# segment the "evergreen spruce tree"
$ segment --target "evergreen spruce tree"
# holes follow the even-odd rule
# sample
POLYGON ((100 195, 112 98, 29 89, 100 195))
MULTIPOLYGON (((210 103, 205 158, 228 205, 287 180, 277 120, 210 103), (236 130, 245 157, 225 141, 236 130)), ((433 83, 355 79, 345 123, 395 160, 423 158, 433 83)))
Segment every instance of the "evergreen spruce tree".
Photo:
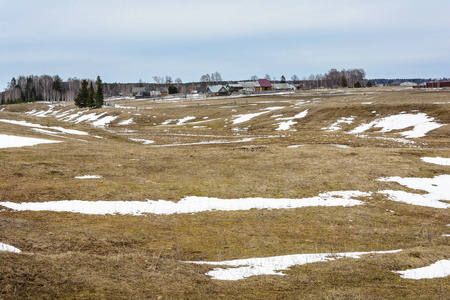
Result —
POLYGON ((97 88, 97 89, 94 100, 95 104, 94 107, 96 108, 100 108, 102 107, 104 103, 103 90, 103 86, 102 81, 100 78, 100 76, 97 76, 96 84, 97 88))
POLYGON ((372 82, 370 81, 368 81, 366 85, 366 87, 372 87, 372 82))
POLYGON ((340 79, 340 86, 343 87, 347 87, 348 85, 348 81, 345 75, 343 73, 340 79))
POLYGON ((61 101, 62 101, 62 96, 63 88, 62 79, 58 76, 60 75, 55 75, 53 78, 52 90, 56 91, 59 99, 56 100, 61 101))
POLYGON ((90 108, 94 108, 95 106, 94 98, 95 94, 95 93, 92 81, 91 81, 89 86, 87 102, 86 101, 86 106, 90 108))
POLYGON ((178 93, 178 90, 176 86, 169 86, 168 89, 169 94, 174 94, 178 93))
POLYGON ((361 88, 362 86, 360 82, 358 81, 354 83, 354 88, 361 88))
POLYGON ((86 107, 87 101, 89 96, 89 92, 87 87, 88 85, 88 81, 84 79, 81 83, 81 89, 79 90, 77 95, 74 101, 76 106, 77 106, 81 108, 86 107))
POLYGON ((284 75, 282 75, 280 81, 282 83, 286 83, 286 79, 284 75))

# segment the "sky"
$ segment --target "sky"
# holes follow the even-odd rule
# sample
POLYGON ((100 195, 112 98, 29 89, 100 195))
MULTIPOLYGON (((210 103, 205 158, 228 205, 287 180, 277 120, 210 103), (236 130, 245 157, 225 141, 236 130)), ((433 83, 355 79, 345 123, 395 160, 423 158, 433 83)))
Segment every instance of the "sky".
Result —
POLYGON ((301 79, 312 74, 324 74, 333 68, 337 69, 364 68, 367 78, 433 78, 450 77, 450 0, 444 0, 388 0, 369 1, 353 0, 329 1, 321 0, 240 0, 216 1, 212 0, 170 1, 136 0, 44 0, 38 1, 20 0, 12 1, 0 0, 0 88, 4 88, 11 79, 20 75, 58 75, 66 80, 70 77, 95 79, 99 75, 104 82, 153 82, 153 76, 170 76, 174 79, 181 78, 183 82, 198 81, 203 74, 219 71, 224 80, 243 80, 255 75, 262 78, 267 74, 278 79, 283 75, 289 80, 294 73, 301 79))

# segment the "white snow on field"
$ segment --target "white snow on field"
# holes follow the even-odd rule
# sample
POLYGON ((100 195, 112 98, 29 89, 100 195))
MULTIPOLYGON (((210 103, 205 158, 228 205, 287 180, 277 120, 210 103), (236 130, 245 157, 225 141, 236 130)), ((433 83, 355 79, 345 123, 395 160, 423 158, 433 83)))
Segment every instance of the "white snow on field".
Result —
POLYGON ((98 127, 104 127, 108 125, 110 123, 116 119, 117 119, 117 116, 106 116, 92 123, 93 126, 98 127))
POLYGON ((375 127, 375 128, 382 127, 381 132, 389 132, 395 130, 399 130, 411 127, 414 129, 407 131, 399 133, 407 138, 415 138, 424 137, 428 132, 443 126, 445 126, 434 121, 434 118, 428 116, 424 113, 419 113, 417 114, 402 114, 390 116, 385 118, 379 119, 367 124, 363 124, 350 131, 351 134, 358 134, 363 132, 369 129, 375 127))
POLYGON ((329 145, 335 147, 345 149, 351 148, 351 147, 347 145, 335 144, 331 144, 329 145))
POLYGON ((129 125, 134 124, 133 118, 131 118, 126 120, 125 120, 118 123, 118 125, 129 125))
POLYGON ((94 113, 83 115, 77 118, 77 119, 73 122, 78 123, 86 121, 95 121, 107 113, 105 112, 98 114, 94 113))
POLYGON ((103 177, 99 175, 82 175, 84 176, 79 176, 73 177, 76 179, 100 179, 103 177))
POLYGON ((282 118, 278 118, 275 120, 287 120, 284 122, 280 122, 278 125, 280 126, 275 130, 279 131, 282 131, 289 130, 291 126, 296 124, 298 123, 292 120, 304 118, 308 113, 308 109, 307 109, 292 117, 282 118))
POLYGON ((448 201, 450 200, 450 175, 442 175, 432 178, 412 178, 392 177, 376 179, 379 181, 390 182, 395 182, 412 189, 422 190, 428 192, 427 194, 419 194, 402 191, 384 190, 378 192, 388 195, 390 200, 416 205, 435 208, 444 208, 442 209, 450 208, 450 204, 442 202, 443 200, 448 201))
POLYGON ((177 125, 183 125, 187 123, 188 121, 196 119, 196 117, 192 116, 188 116, 184 118, 178 120, 177 125))
POLYGON ((291 146, 287 146, 287 148, 298 148, 306 145, 289 145, 291 146))
POLYGON ((130 140, 137 142, 139 142, 145 145, 151 144, 155 142, 152 140, 140 139, 134 138, 130 138, 130 140))
POLYGON ((234 211, 256 209, 287 209, 316 206, 350 206, 361 205, 364 203, 352 198, 369 196, 372 194, 356 191, 337 191, 333 192, 322 193, 315 197, 299 199, 245 198, 247 199, 222 199, 205 197, 189 196, 182 199, 178 202, 160 200, 156 201, 152 200, 142 201, 93 201, 71 200, 44 202, 24 203, 0 202, 0 206, 4 206, 11 209, 19 211, 45 211, 68 212, 99 215, 112 214, 124 214, 139 215, 146 213, 168 215, 182 213, 195 213, 207 211, 234 211))
POLYGON ((424 279, 441 278, 446 277, 450 275, 450 259, 446 260, 440 260, 435 263, 425 267, 413 269, 402 271, 394 271, 394 272, 402 275, 400 277, 407 279, 413 279, 417 280, 424 279))
MULTIPOLYGON (((180 119, 169 119, 161 123, 161 125, 170 125, 170 123, 175 122, 177 123, 170 126, 179 125, 185 125, 188 121, 196 119, 196 117, 192 116, 187 116, 187 117, 180 119)), ((197 123, 201 123, 199 122, 194 122, 197 123)), ((194 124, 193 122, 192 124, 194 124)))
POLYGON ((214 270, 207 272, 206 275, 210 276, 214 279, 221 280, 228 280, 232 281, 244 279, 252 276, 265 275, 279 275, 284 276, 285 274, 280 271, 286 270, 293 266, 319 262, 331 261, 342 258, 359 258, 363 255, 372 254, 388 254, 402 251, 400 248, 400 250, 384 251, 358 252, 336 253, 326 253, 306 254, 288 255, 268 257, 258 258, 239 259, 237 260, 211 262, 191 261, 184 261, 188 263, 214 265, 219 265, 228 267, 230 268, 214 268, 214 270))
POLYGON ((446 166, 450 166, 450 158, 434 157, 424 157, 420 159, 425 162, 430 163, 446 166))
POLYGON ((161 125, 167 125, 171 123, 172 122, 176 121, 178 119, 169 119, 161 123, 161 125))
POLYGON ((90 135, 87 133, 82 131, 70 129, 66 129, 62 127, 51 127, 45 126, 38 124, 30 123, 25 121, 21 121, 11 120, 0 119, 0 122, 8 123, 16 125, 24 126, 33 128, 50 129, 59 131, 62 133, 64 133, 76 135, 90 135))
POLYGON ((0 251, 12 252, 16 253, 20 253, 22 251, 10 245, 2 243, 0 243, 0 251))
POLYGON ((59 143, 62 141, 57 141, 42 139, 33 138, 7 135, 0 134, 0 148, 8 148, 17 147, 32 146, 40 144, 55 143, 59 143))
POLYGON ((79 111, 74 114, 65 115, 61 116, 61 115, 55 117, 62 120, 65 121, 69 122, 79 118, 85 111, 79 111))
POLYGON ((287 121, 279 123, 279 127, 275 130, 280 131, 285 131, 290 129, 290 127, 298 123, 292 120, 288 120, 290 121, 287 121))
POLYGON ((322 128, 322 130, 331 131, 336 131, 342 129, 341 124, 352 124, 356 117, 354 116, 350 116, 352 117, 343 117, 339 119, 328 127, 322 128))
POLYGON ((245 122, 251 120, 251 119, 261 115, 264 114, 268 113, 268 112, 284 108, 285 107, 270 107, 266 108, 261 110, 263 110, 262 112, 254 113, 239 115, 236 116, 237 118, 233 120, 233 124, 237 124, 245 122))

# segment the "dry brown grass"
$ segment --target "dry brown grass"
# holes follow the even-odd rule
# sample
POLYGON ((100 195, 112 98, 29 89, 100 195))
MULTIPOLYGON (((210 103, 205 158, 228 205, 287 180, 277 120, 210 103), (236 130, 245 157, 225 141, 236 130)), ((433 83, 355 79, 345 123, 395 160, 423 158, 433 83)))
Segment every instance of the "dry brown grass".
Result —
MULTIPOLYGON (((449 232, 449 211, 387 201, 382 195, 374 194, 363 206, 222 212, 217 211, 193 214, 132 216, 124 215, 103 216, 48 212, 17 212, 0 209, 0 242, 12 245, 22 250, 22 254, 0 253, 0 299, 319 299, 446 299, 450 293, 449 278, 416 281, 402 279, 391 271, 425 266, 438 260, 449 258, 450 240, 441 235, 449 232), (221 260, 289 254, 388 250, 403 248, 401 253, 296 266, 285 272, 288 276, 258 276, 235 282, 210 280, 205 274, 212 266, 185 264, 183 260, 221 260)), ((34 108, 45 108, 42 104, 7 106, 0 118, 23 120, 48 126, 61 126, 85 131, 104 138, 71 136, 62 143, 20 148, 0 149, 0 201, 25 202, 67 200, 178 200, 189 195, 225 198, 266 197, 281 198, 298 198, 316 196, 319 192, 345 190, 375 191, 386 189, 409 190, 395 183, 374 181, 380 177, 394 176, 413 177, 430 177, 449 173, 449 167, 423 163, 420 158, 426 156, 449 157, 449 124, 418 140, 415 148, 395 142, 357 137, 344 133, 358 124, 375 120, 374 110, 382 116, 403 112, 425 112, 445 125, 450 123, 449 92, 381 89, 352 90, 356 95, 315 91, 291 95, 180 102, 173 103, 124 101, 121 105, 140 107, 151 106, 152 110, 101 109, 118 117, 106 131, 81 124, 65 123, 52 118, 38 118, 21 114, 34 108), (155 145, 237 139, 257 136, 262 138, 246 143, 154 147, 130 141, 129 137, 155 140, 155 145), (230 121, 233 115, 252 113, 273 105, 287 107, 255 118, 239 127, 253 126, 237 135, 230 121), (298 131, 277 132, 273 115, 292 116, 308 108, 309 114, 292 127, 298 131), (190 124, 179 126, 160 126, 166 119, 180 119, 187 116, 220 120, 200 124, 208 127, 196 128, 190 124), (327 132, 320 130, 340 118, 357 115, 354 125, 345 125, 341 131, 327 132), (238 148, 245 145, 266 146, 265 151, 249 151, 238 148), (103 175, 97 180, 75 180, 75 175, 103 175), (134 117, 135 125, 119 126, 117 122, 134 117), (340 149, 329 144, 346 144, 352 148, 340 149), (291 149, 285 146, 303 143, 307 146, 291 149), (301 105, 293 107, 299 101, 306 101, 301 105), (137 131, 126 133, 125 128, 137 131)), ((0 123, 0 133, 59 140, 15 125, 0 123)), ((381 135, 375 130, 366 134, 372 137, 381 135)))

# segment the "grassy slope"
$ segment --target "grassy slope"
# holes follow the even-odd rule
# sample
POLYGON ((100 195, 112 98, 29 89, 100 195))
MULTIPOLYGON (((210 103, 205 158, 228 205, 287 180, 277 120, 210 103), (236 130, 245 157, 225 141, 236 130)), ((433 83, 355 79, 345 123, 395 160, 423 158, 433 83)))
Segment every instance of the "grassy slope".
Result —
MULTIPOLYGON (((423 266, 448 257, 450 242, 441 235, 448 232, 449 211, 414 206, 388 201, 380 195, 364 199, 367 205, 348 208, 306 208, 290 210, 255 210, 240 212, 210 212, 165 216, 93 216, 65 213, 0 211, 0 241, 22 249, 22 254, 0 253, 0 299, 45 298, 107 299, 116 298, 182 299, 229 298, 244 299, 321 298, 340 299, 429 298, 444 299, 450 293, 449 278, 415 281, 402 279, 391 271, 423 266), (224 260, 251 257, 307 253, 386 250, 405 249, 401 253, 297 266, 285 272, 288 276, 261 276, 235 282, 214 281, 203 274, 212 266, 184 264, 181 260, 224 260)), ((376 118, 372 111, 384 116, 403 112, 423 111, 445 125, 450 123, 449 104, 432 104, 449 100, 450 92, 403 91, 370 89, 355 95, 312 92, 287 96, 166 103, 128 101, 127 106, 149 105, 154 109, 137 111, 120 109, 104 110, 119 116, 108 132, 80 124, 65 123, 52 118, 39 118, 18 114, 34 107, 45 109, 42 104, 8 106, 0 118, 24 120, 48 126, 60 126, 82 130, 105 138, 68 136, 64 143, 20 148, 0 149, 0 201, 26 202, 74 199, 89 200, 128 200, 161 199, 177 201, 187 195, 227 198, 256 197, 297 198, 314 196, 323 191, 346 190, 374 191, 384 189, 407 189, 395 183, 377 182, 373 179, 386 176, 429 177, 449 173, 449 167, 423 163, 419 157, 428 156, 449 157, 449 126, 444 126, 417 140, 417 149, 390 141, 356 137, 342 132, 364 122, 370 122, 376 118), (216 136, 230 140, 250 136, 264 137, 247 144, 268 146, 266 151, 247 151, 236 148, 245 144, 220 144, 171 147, 150 147, 129 141, 128 137, 152 139, 157 144, 180 142, 189 143, 219 139, 203 135, 216 136), (239 136, 231 130, 230 116, 254 112, 273 105, 287 107, 258 117, 238 127, 253 125, 239 136), (273 114, 292 116, 308 108, 309 114, 292 127, 298 131, 277 132, 273 114), (187 126, 156 126, 168 119, 178 119, 196 115, 198 121, 206 117, 219 120, 203 123, 206 128, 187 126), (354 125, 343 125, 343 131, 327 132, 321 130, 341 117, 357 116, 354 125), (87 174, 104 176, 98 180, 75 180, 74 176, 87 174), (118 127, 118 122, 132 116, 137 124, 118 127), (346 144, 353 148, 339 149, 328 144, 346 144), (308 144, 292 150, 285 147, 294 144, 308 144), (137 131, 124 136, 123 127, 137 131)), ((1 133, 56 139, 18 126, 0 123, 1 133)), ((373 130, 367 134, 373 138, 381 134, 373 130)))

